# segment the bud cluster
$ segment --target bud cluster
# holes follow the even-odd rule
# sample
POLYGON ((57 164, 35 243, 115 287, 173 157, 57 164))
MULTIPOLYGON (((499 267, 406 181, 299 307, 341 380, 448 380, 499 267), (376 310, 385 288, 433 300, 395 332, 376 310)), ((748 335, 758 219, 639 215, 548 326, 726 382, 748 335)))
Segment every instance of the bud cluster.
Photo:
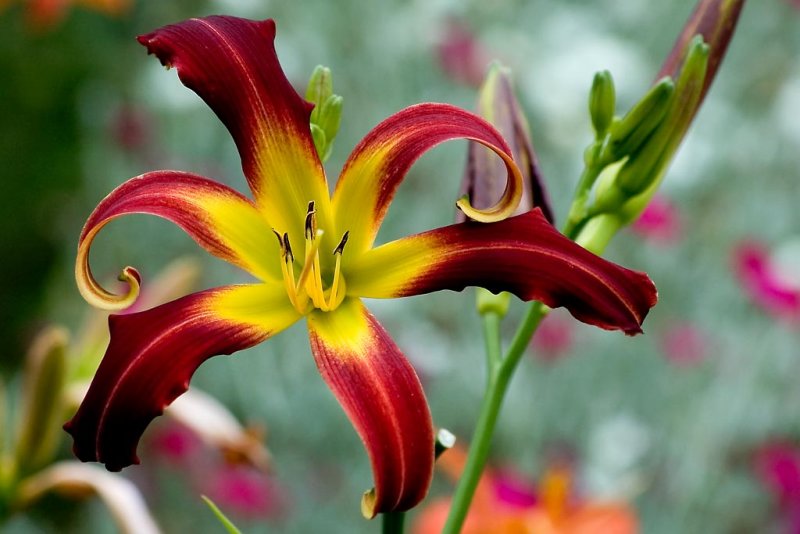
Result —
POLYGON ((343 98, 333 93, 332 84, 332 75, 330 69, 320 65, 315 68, 308 83, 305 98, 315 106, 310 117, 310 128, 317 152, 323 162, 327 160, 331 153, 334 140, 338 132, 342 114, 343 98))

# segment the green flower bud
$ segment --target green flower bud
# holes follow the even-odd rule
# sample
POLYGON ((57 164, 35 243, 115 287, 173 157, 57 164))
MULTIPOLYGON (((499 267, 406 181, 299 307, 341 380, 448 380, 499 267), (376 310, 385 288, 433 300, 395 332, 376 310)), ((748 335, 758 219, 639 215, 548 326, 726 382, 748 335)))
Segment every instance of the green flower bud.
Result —
POLYGON ((667 77, 656 83, 640 101, 619 121, 615 121, 611 128, 608 142, 605 149, 607 161, 616 161, 623 157, 634 153, 647 142, 649 135, 661 124, 671 105, 675 87, 673 81, 667 77))
POLYGON ((339 130, 341 120, 343 104, 343 98, 338 95, 330 95, 320 107, 320 112, 318 118, 318 124, 326 134, 326 138, 329 142, 329 150, 332 146, 332 142, 339 130))
POLYGON ((616 101, 615 88, 612 76, 608 70, 604 70, 595 74, 590 94, 589 103, 589 109, 593 127, 598 140, 604 137, 614 117, 616 101))
POLYGON ((305 96, 306 100, 314 104, 315 107, 311 114, 311 123, 318 123, 319 114, 321 105, 333 94, 332 83, 332 74, 329 68, 319 65, 315 67, 309 80, 305 96))
POLYGON ((616 182, 618 173, 628 160, 624 159, 605 167, 597 179, 595 191, 595 200, 591 207, 592 214, 597 214, 617 211, 629 198, 618 186, 616 182))
POLYGON ((66 372, 66 351, 68 336, 65 330, 58 328, 52 328, 40 334, 35 341, 27 357, 23 387, 22 412, 16 446, 16 463, 25 469, 45 464, 55 448, 60 431, 62 412, 62 396, 66 372))
POLYGON ((319 157, 323 162, 327 160, 331 153, 334 140, 338 132, 341 119, 343 100, 341 96, 333 94, 332 74, 329 68, 322 66, 317 66, 313 71, 306 90, 305 98, 315 106, 310 115, 311 131, 319 157))
POLYGON ((310 126, 312 137, 318 154, 321 160, 325 161, 330 151, 327 141, 327 137, 324 130, 316 124, 312 123, 310 126))
POLYGON ((686 60, 675 87, 675 95, 667 115, 662 121, 658 129, 648 139, 646 144, 629 159, 618 175, 617 186, 631 197, 637 195, 646 189, 663 174, 663 170, 669 163, 690 124, 702 94, 709 55, 709 47, 702 41, 702 37, 696 36, 689 49, 686 60))
POLYGON ((476 307, 479 314, 482 315, 489 313, 494 313, 502 317, 506 315, 510 301, 510 293, 502 292, 495 294, 483 288, 478 287, 476 290, 476 307))

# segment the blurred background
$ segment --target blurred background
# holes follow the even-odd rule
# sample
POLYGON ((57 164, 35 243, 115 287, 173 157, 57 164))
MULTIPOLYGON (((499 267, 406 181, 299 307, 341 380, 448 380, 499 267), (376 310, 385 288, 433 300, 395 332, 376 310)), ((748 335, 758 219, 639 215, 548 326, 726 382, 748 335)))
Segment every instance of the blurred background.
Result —
MULTIPOLYGON (((572 500, 624 502, 634 510, 645 532, 795 532, 800 526, 800 212, 800 6, 788 0, 762 0, 747 4, 723 67, 653 206, 636 225, 617 236, 605 257, 652 276, 661 298, 644 325, 645 335, 631 338, 586 327, 557 311, 547 318, 513 381, 493 443, 491 465, 512 477, 516 488, 537 496, 554 464, 568 466, 572 500)), ((400 108, 422 101, 441 101, 472 108, 486 64, 495 57, 511 67, 559 222, 563 220, 592 135, 586 102, 594 71, 609 68, 618 87, 618 111, 624 111, 645 92, 693 6, 692 0, 493 1, 422 0, 399 2, 221 0, 160 2, 139 0, 0 1, 0 334, 4 342, 0 370, 12 392, 29 342, 44 325, 57 323, 75 331, 89 310, 74 286, 73 265, 79 230, 96 203, 124 180, 149 170, 169 168, 201 173, 246 192, 238 157, 228 133, 202 101, 136 43, 134 36, 185 18, 218 13, 277 20, 277 52, 289 80, 302 89, 316 64, 332 68, 335 92, 344 97, 344 119, 327 169, 332 183, 350 150, 371 127, 400 108)), ((266 343, 231 358, 215 358, 202 366, 192 382, 220 399, 241 420, 262 427, 274 461, 266 481, 204 489, 247 532, 376 532, 380 524, 362 520, 357 503, 372 481, 367 457, 356 435, 315 368, 302 323, 266 343)), ((472 291, 367 303, 419 370, 437 425, 449 428, 465 446, 473 429, 484 384, 483 347, 472 291)), ((159 219, 134 216, 108 226, 95 243, 91 265, 99 278, 111 281, 125 264, 138 267, 146 282, 177 257, 197 257, 202 269, 198 288, 247 280, 241 272, 205 254, 178 229, 159 219)), ((159 450, 165 427, 154 424, 142 439, 141 465, 125 471, 141 488, 159 524, 168 532, 220 532, 220 528, 199 498, 198 480, 218 480, 197 464, 188 465, 159 450)), ((452 222, 467 144, 453 141, 430 152, 414 166, 390 209, 379 242, 452 222)), ((77 505, 50 499, 0 525, 7 532, 114 532, 108 512, 93 499, 77 505)), ((438 473, 429 500, 452 492, 452 481, 438 473)), ((524 308, 516 301, 504 324, 511 335, 524 308)), ((62 436, 63 457, 70 457, 66 435, 62 436)))

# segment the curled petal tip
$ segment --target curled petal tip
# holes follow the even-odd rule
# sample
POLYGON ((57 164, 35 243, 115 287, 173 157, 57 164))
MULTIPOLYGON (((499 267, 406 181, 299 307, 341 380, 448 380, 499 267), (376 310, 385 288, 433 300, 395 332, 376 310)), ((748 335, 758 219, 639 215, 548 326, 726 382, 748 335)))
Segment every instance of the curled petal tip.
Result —
POLYGON ((75 270, 77 285, 80 293, 85 300, 94 307, 110 311, 119 311, 130 307, 137 299, 140 291, 141 281, 141 276, 135 268, 128 266, 123 269, 118 278, 122 282, 127 283, 128 289, 124 294, 114 294, 102 287, 93 276, 88 261, 88 255, 93 235, 95 231, 80 243, 75 270))
POLYGON ((474 208, 467 197, 462 197, 456 202, 456 206, 469 218, 482 223, 488 223, 501 221, 513 215, 519 205, 523 195, 523 175, 511 156, 500 150, 495 149, 496 154, 502 158, 508 172, 508 176, 505 189, 502 197, 495 205, 485 209, 474 208))

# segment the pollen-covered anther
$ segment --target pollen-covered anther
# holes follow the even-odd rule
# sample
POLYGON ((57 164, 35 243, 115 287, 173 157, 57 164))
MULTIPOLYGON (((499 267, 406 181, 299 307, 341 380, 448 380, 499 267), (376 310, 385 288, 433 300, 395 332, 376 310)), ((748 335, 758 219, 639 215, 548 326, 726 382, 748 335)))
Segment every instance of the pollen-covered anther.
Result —
POLYGON ((282 259, 281 265, 282 275, 289 300, 298 311, 302 310, 299 304, 294 274, 293 263, 294 259, 289 240, 288 234, 284 233, 282 237, 280 233, 273 229, 273 232, 278 240, 282 259))

